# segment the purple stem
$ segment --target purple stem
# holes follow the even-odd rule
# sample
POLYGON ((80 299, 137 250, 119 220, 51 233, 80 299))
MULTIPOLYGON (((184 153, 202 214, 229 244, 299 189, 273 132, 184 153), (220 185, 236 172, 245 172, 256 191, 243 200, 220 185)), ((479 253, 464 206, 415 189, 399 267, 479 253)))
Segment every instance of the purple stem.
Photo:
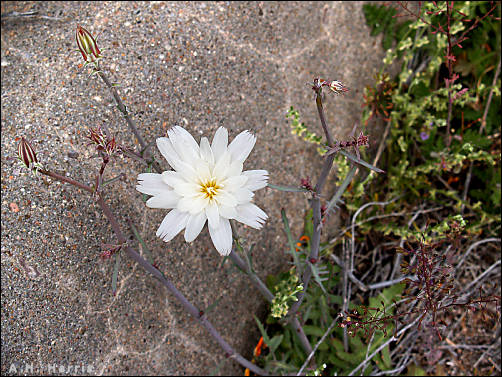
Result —
MULTIPOLYGON (((230 257, 235 264, 242 270, 246 272, 252 281, 265 298, 271 303, 274 298, 274 296, 267 287, 262 281, 254 272, 250 270, 246 263, 241 259, 239 255, 232 250, 230 254, 230 257)), ((298 318, 294 317, 291 322, 293 328, 297 334, 299 338, 303 348, 307 355, 308 355, 312 352, 312 348, 310 343, 303 330, 298 318)))
MULTIPOLYGON (((238 353, 223 339, 219 333, 207 319, 204 314, 197 309, 194 305, 189 302, 179 290, 168 280, 164 276, 160 271, 147 261, 136 251, 127 245, 124 249, 128 252, 129 256, 160 281, 179 301, 182 305, 201 325, 205 327, 210 334, 218 343, 223 349, 228 357, 233 359, 243 366, 247 368, 259 375, 268 375, 266 371, 258 367, 243 357, 238 353)), ((117 221, 110 209, 104 200, 102 194, 97 192, 97 201, 111 225, 117 237, 119 244, 127 244, 127 240, 123 234, 117 221)), ((95 191, 90 187, 74 180, 46 170, 38 169, 41 173, 63 182, 68 183, 92 193, 95 191)))
MULTIPOLYGON (((128 111, 126 107, 123 103, 115 87, 111 83, 101 69, 100 71, 99 69, 98 74, 105 84, 110 90, 120 111, 124 116, 129 127, 134 134, 140 145, 142 150, 144 150, 145 158, 146 160, 150 160, 150 155, 149 151, 145 149, 147 145, 141 136, 133 120, 130 116, 128 111)), ((154 169, 159 173, 161 173, 162 169, 156 161, 152 159, 154 169)))
MULTIPOLYGON (((318 259, 319 248, 320 244, 321 224, 321 211, 320 198, 322 190, 332 166, 336 154, 334 152, 325 159, 320 176, 315 187, 315 194, 312 200, 313 218, 313 233, 311 245, 311 252, 309 258, 310 263, 316 263, 318 259)), ((309 263, 302 276, 303 287, 303 291, 298 294, 298 301, 295 302, 290 309, 288 315, 290 318, 294 318, 299 308, 302 303, 312 275, 312 270, 309 263)), ((326 123, 320 90, 316 92, 316 103, 322 127, 325 133, 326 138, 330 147, 334 146, 333 140, 326 123)))

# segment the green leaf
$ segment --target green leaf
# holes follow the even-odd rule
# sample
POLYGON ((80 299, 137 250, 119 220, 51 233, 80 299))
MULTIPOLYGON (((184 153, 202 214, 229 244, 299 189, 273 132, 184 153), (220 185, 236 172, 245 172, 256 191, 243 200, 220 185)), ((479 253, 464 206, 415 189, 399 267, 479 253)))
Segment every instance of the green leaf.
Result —
POLYGON ((290 253, 293 257, 295 266, 296 266, 297 271, 300 275, 301 271, 301 267, 300 264, 294 243, 294 241, 289 227, 289 223, 284 209, 281 209, 281 213, 282 219, 290 248, 290 253))
POLYGON ((132 222, 133 221, 129 221, 129 224, 134 235, 138 241, 139 241, 146 256, 146 258, 149 262, 149 263, 153 265, 154 261, 151 253, 146 244, 142 238, 132 222))
POLYGON ((363 359, 362 359, 355 354, 353 353, 348 353, 344 351, 337 351, 336 354, 336 356, 342 360, 347 362, 354 366, 360 363, 363 359))
POLYGON ((389 348, 387 345, 386 347, 382 349, 381 353, 382 359, 384 366, 387 370, 390 370, 392 366, 392 362, 391 361, 389 348))
POLYGON ((277 335, 270 339, 269 343, 266 342, 264 337, 264 340, 267 345, 270 349, 271 352, 274 353, 282 342, 284 337, 283 335, 277 335))
POLYGON ((364 350, 365 353, 366 351, 367 345, 363 344, 359 335, 357 333, 355 336, 351 337, 349 337, 349 344, 352 351, 356 353, 361 352, 359 351, 364 350))
POLYGON ((269 345, 270 343, 270 339, 263 326, 259 319, 254 315, 253 316, 257 324, 261 334, 265 343, 265 344, 269 345))
POLYGON ((311 335, 321 337, 323 336, 325 331, 319 327, 311 325, 304 325, 303 327, 305 335, 311 335))
POLYGON ((342 370, 344 370, 347 368, 347 364, 346 362, 341 360, 331 353, 330 355, 329 353, 328 359, 331 363, 342 370))
POLYGON ((253 268, 252 255, 252 251, 254 247, 255 244, 252 244, 249 250, 246 254, 247 261, 249 269, 252 273, 256 273, 255 272, 253 268))
POLYGON ((318 267, 309 262, 308 263, 308 264, 310 267, 314 276, 314 278, 316 282, 320 287, 324 293, 324 294, 328 294, 327 293, 322 283, 322 281, 319 274, 319 270, 318 267))
POLYGON ((115 296, 117 289, 117 282, 118 274, 120 263, 121 255, 120 251, 116 253, 115 262, 112 278, 112 292, 114 296, 115 296))
POLYGON ((223 297, 224 296, 221 296, 210 305, 204 310, 204 313, 208 313, 214 309, 219 303, 223 297))
POLYGON ((328 346, 327 340, 325 340, 318 346, 318 350, 321 351, 325 351, 329 349, 329 344, 328 346))
POLYGON ((425 370, 413 363, 409 365, 408 364, 406 376, 426 376, 427 374, 425 370))
POLYGON ((329 202, 327 208, 327 212, 334 206, 341 197, 350 183, 357 169, 357 166, 353 166, 347 175, 335 194, 329 202))
POLYGON ((334 347, 336 351, 342 351, 344 350, 344 346, 342 341, 340 339, 336 338, 331 338, 331 343, 333 347, 334 347))
POLYGON ((378 173, 385 173, 385 171, 374 166, 350 154, 343 150, 340 150, 339 153, 343 155, 350 160, 355 163, 374 171, 378 173))

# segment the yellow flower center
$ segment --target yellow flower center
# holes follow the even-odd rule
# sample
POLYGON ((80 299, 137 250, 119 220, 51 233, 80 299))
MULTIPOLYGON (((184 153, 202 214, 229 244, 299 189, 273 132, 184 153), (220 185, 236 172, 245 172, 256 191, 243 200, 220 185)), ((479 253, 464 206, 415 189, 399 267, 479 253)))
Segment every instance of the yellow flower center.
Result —
POLYGON ((213 179, 204 183, 200 185, 200 190, 204 195, 204 197, 210 199, 208 200, 212 200, 214 196, 216 196, 221 186, 217 185, 216 181, 217 180, 213 179))

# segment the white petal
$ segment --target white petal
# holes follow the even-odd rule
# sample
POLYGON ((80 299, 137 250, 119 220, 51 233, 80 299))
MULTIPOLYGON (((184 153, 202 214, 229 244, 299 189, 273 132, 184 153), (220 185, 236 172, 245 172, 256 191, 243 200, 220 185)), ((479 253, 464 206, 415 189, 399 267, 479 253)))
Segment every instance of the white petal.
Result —
POLYGON ((207 218, 204 212, 199 213, 199 214, 191 216, 188 221, 186 227, 184 235, 186 242, 191 242, 197 238, 203 228, 207 218))
POLYGON ((227 150, 228 138, 228 134, 227 129, 223 127, 219 127, 214 136, 213 139, 211 146, 212 151, 214 155, 215 162, 217 162, 224 154, 227 150))
POLYGON ((231 207, 224 205, 219 205, 218 209, 219 211, 220 216, 225 218, 228 219, 233 219, 237 217, 237 214, 236 207, 231 207))
POLYGON ((178 170, 180 169, 179 164, 181 158, 175 150, 169 138, 165 137, 161 137, 156 139, 157 146, 162 155, 173 169, 178 170))
POLYGON ((228 177, 241 175, 243 167, 243 163, 239 161, 233 161, 232 163, 231 161, 229 168, 228 168, 226 176, 228 176, 228 177))
POLYGON ((138 175, 138 184, 136 187, 137 190, 142 193, 155 196, 172 190, 167 184, 163 182, 161 174, 153 173, 143 173, 138 175))
POLYGON ((213 202, 212 202, 206 206, 205 211, 206 215, 208 219, 208 224, 210 224, 213 228, 217 228, 219 225, 219 220, 220 214, 219 216, 218 206, 213 202))
POLYGON ((200 151, 199 147, 197 143, 190 133, 183 128, 179 126, 175 126, 168 130, 168 134, 172 144, 175 150, 182 160, 187 163, 192 164, 196 159, 200 158, 200 151))
POLYGON ((218 203, 218 205, 225 205, 231 207, 235 207, 238 203, 235 197, 229 192, 225 190, 220 190, 216 196, 214 198, 218 203))
POLYGON ((181 161, 179 163, 179 168, 177 171, 183 178, 185 180, 188 182, 196 182, 199 176, 199 175, 195 169, 196 168, 198 164, 199 165, 197 161, 200 161, 200 159, 196 159, 198 160, 194 161, 194 165, 191 165, 181 161))
POLYGON ((213 164, 214 166, 215 159, 211 147, 207 138, 202 136, 200 144, 200 150, 201 156, 206 162, 212 166, 213 164))
POLYGON ((248 157, 254 146, 256 141, 256 137, 246 130, 237 135, 228 147, 228 150, 232 156, 232 161, 238 161, 243 162, 248 157))
POLYGON ((154 208, 169 209, 176 208, 181 197, 172 190, 164 192, 160 195, 152 197, 146 201, 146 206, 150 208, 154 208))
POLYGON ((228 176, 228 173, 230 165, 231 157, 229 153, 225 152, 220 158, 217 162, 213 169, 212 175, 219 180, 222 180, 228 176))
POLYGON ((244 187, 237 190, 238 191, 233 192, 234 196, 237 200, 238 204, 242 204, 249 203, 252 199, 254 195, 254 193, 250 190, 248 188, 244 187))
POLYGON ((180 199, 176 208, 182 212, 189 212, 192 216, 201 212, 205 212, 205 209, 209 202, 209 199, 205 198, 201 195, 194 197, 185 197, 180 199))
POLYGON ((210 164, 208 163, 203 159, 199 159, 195 168, 197 174, 197 178, 195 181, 200 183, 201 182, 206 182, 212 179, 211 172, 210 164))
POLYGON ((190 183, 182 183, 174 188, 174 191, 180 195, 180 196, 185 197, 194 198, 201 195, 200 186, 196 184, 190 183))
POLYGON ((166 171, 162 173, 162 181, 166 184, 170 186, 179 195, 183 197, 192 197, 196 196, 200 194, 200 186, 195 183, 185 181, 182 177, 184 177, 180 173, 173 171, 166 171))
POLYGON ((237 211, 238 215, 235 219, 240 222, 257 229, 260 229, 265 221, 268 217, 265 212, 258 207, 252 203, 247 203, 237 207, 237 211))
POLYGON ((163 182, 173 188, 182 183, 185 182, 181 174, 175 171, 165 171, 161 174, 162 180, 163 182))
POLYGON ((222 185, 225 191, 231 193, 235 192, 241 188, 246 187, 244 186, 248 180, 247 176, 241 175, 237 175, 239 176, 231 176, 222 182, 222 185))
POLYGON ((156 235, 161 238, 166 242, 171 240, 183 229, 184 229, 188 221, 190 215, 187 213, 180 213, 177 209, 173 209, 166 215, 158 229, 156 235))
POLYGON ((226 256, 230 254, 232 246, 232 233, 230 224, 228 219, 220 218, 220 222, 218 228, 213 228, 209 223, 209 232, 214 245, 216 249, 222 256, 226 256))
POLYGON ((268 172, 265 170, 250 170, 248 171, 244 171, 242 174, 247 177, 248 177, 248 181, 245 187, 249 189, 249 190, 254 191, 263 188, 267 186, 268 176, 268 172))

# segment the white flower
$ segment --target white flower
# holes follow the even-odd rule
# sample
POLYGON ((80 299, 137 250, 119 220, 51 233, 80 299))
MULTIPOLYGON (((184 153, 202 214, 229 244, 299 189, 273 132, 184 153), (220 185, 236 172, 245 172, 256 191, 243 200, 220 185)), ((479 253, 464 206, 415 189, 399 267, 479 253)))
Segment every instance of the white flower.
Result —
POLYGON ((151 173, 139 174, 136 189, 141 192, 153 196, 145 204, 151 208, 172 209, 165 217, 155 234, 166 242, 174 238, 181 230, 185 229, 184 235, 186 242, 192 242, 200 233, 207 219, 210 236, 217 251, 224 256, 230 254, 232 246, 232 233, 229 219, 234 219, 259 230, 268 217, 264 211, 252 203, 253 191, 267 186, 268 172, 264 170, 255 170, 243 171, 243 163, 253 149, 256 139, 250 132, 244 130, 228 145, 228 134, 226 128, 220 127, 216 132, 211 145, 206 137, 201 138, 200 147, 190 133, 181 127, 175 126, 168 131, 168 137, 157 138, 157 146, 174 171, 165 171, 161 174, 151 173))

